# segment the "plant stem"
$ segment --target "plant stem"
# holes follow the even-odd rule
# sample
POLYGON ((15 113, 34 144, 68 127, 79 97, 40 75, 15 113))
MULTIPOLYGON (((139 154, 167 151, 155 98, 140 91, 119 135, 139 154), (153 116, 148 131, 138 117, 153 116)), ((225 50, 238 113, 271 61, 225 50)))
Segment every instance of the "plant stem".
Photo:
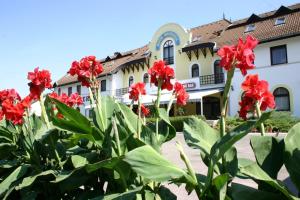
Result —
POLYGON ((138 102, 138 114, 137 129, 137 138, 140 139, 141 129, 141 123, 140 125, 141 119, 141 100, 140 102, 141 95, 139 95, 138 102))
MULTIPOLYGON (((257 101, 255 105, 256 110, 257 114, 257 117, 260 118, 262 114, 260 109, 260 105, 258 101, 257 101)), ((263 123, 260 123, 260 126, 261 136, 265 136, 265 128, 263 123)))
MULTIPOLYGON (((158 89, 157 93, 156 106, 155 105, 157 112, 157 116, 159 113, 160 100, 161 94, 161 86, 162 84, 160 80, 158 82, 158 87, 157 91, 158 89)), ((156 136, 158 139, 158 130, 159 122, 159 118, 160 117, 156 116, 156 136)))

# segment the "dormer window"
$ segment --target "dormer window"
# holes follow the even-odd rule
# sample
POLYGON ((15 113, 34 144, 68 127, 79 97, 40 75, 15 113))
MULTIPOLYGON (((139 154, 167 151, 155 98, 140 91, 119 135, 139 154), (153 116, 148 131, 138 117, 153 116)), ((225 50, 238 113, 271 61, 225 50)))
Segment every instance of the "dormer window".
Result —
POLYGON ((275 26, 276 26, 280 25, 285 24, 285 17, 279 17, 281 18, 277 18, 275 22, 275 26))
POLYGON ((254 31, 255 29, 255 24, 250 24, 246 26, 245 33, 254 31))

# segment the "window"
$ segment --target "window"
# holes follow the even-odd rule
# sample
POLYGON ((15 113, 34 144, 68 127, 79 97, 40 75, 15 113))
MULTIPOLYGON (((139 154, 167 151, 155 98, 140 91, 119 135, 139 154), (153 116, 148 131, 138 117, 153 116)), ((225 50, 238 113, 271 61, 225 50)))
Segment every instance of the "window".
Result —
POLYGON ((279 111, 290 111, 290 99, 289 92, 286 88, 280 87, 276 89, 275 89, 273 93, 275 100, 276 106, 276 110, 279 111))
POLYGON ((286 45, 282 45, 280 46, 271 47, 270 49, 271 57, 271 65, 274 65, 287 63, 287 49, 286 45))
POLYGON ((77 85, 77 88, 76 89, 78 94, 81 95, 81 85, 77 85))
POLYGON ((147 84, 148 82, 149 84, 149 74, 147 73, 145 73, 143 77, 143 83, 147 84))
POLYGON ((285 24, 285 17, 279 17, 281 18, 277 18, 275 22, 275 26, 285 24))
POLYGON ((101 80, 101 92, 106 91, 106 80, 101 80))
POLYGON ((72 93, 72 87, 68 87, 68 95, 69 97, 72 93))
POLYGON ((61 88, 58 88, 58 95, 61 95, 61 88))
POLYGON ((191 70, 192 78, 197 77, 201 76, 200 75, 199 70, 199 65, 197 64, 193 64, 191 70))
POLYGON ((220 65, 220 60, 216 60, 214 63, 214 76, 215 84, 223 83, 224 81, 224 76, 222 68, 220 65))
POLYGON ((174 64, 174 48, 173 41, 171 40, 169 40, 165 42, 163 48, 163 59, 166 63, 167 64, 174 64))
POLYGON ((255 24, 250 24, 246 26, 245 33, 254 31, 255 29, 255 24))
POLYGON ((133 84, 134 78, 133 80, 133 76, 130 76, 129 79, 129 84, 128 82, 129 87, 133 84))

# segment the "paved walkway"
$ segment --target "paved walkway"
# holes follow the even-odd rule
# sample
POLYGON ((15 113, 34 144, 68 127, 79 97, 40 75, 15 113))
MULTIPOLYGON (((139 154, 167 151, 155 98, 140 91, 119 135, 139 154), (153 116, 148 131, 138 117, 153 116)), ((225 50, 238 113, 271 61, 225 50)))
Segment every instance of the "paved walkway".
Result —
MULTIPOLYGON (((184 138, 182 133, 177 133, 176 138, 164 144, 162 149, 163 153, 168 159, 181 168, 185 168, 184 164, 180 158, 179 153, 175 145, 175 142, 178 141, 183 145, 185 152, 189 158, 196 172, 206 175, 207 171, 207 168, 202 161, 200 157, 199 150, 192 149, 185 144, 184 138)), ((235 145, 237 149, 238 153, 238 157, 243 158, 247 158, 255 161, 255 158, 249 143, 251 135, 255 135, 257 133, 251 133, 246 136, 235 145)), ((198 199, 195 193, 188 195, 185 190, 184 186, 178 187, 175 185, 167 185, 172 191, 174 193, 178 196, 177 200, 196 200, 198 199)), ((292 184, 289 178, 285 167, 282 167, 278 175, 278 179, 283 181, 296 195, 296 188, 292 184)), ((257 185, 254 181, 235 178, 233 182, 240 183, 253 187, 257 187, 257 185)), ((279 134, 279 137, 283 138, 285 134, 279 134)))

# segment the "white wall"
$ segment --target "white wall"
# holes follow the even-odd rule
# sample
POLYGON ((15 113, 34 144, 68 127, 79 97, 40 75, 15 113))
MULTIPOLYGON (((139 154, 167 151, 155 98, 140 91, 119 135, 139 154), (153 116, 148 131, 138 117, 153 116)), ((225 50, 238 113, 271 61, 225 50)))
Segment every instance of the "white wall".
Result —
MULTIPOLYGON (((256 61, 255 59, 256 69, 249 71, 248 74, 259 74, 260 79, 263 79, 269 82, 270 88, 272 92, 278 87, 284 87, 288 89, 290 93, 290 100, 291 112, 295 115, 300 117, 300 56, 299 52, 300 48, 300 37, 291 38, 262 44, 255 49, 256 61), (281 45, 286 44, 287 46, 288 64, 276 65, 271 66, 270 55, 270 47, 281 45)), ((230 108, 229 112, 231 116, 237 115, 239 108, 238 101, 239 103, 242 92, 240 86, 244 79, 239 70, 237 70, 234 76, 232 84, 234 89, 235 90, 231 91, 229 106, 230 108)))

